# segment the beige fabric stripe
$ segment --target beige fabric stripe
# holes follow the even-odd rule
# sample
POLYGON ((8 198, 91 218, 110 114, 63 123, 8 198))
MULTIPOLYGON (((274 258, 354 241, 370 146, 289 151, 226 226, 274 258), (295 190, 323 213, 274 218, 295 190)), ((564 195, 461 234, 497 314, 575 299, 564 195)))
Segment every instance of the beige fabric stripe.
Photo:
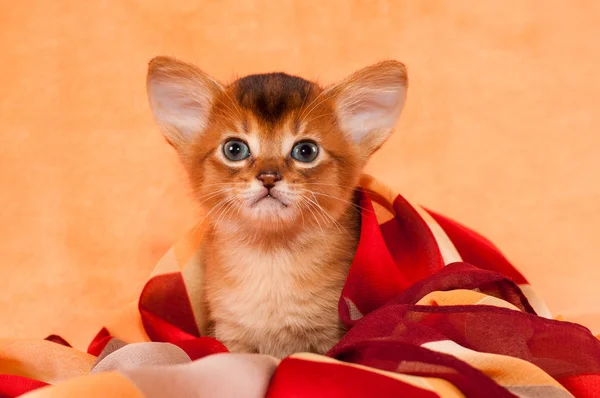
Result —
POLYGON ((198 225, 184 235, 173 247, 176 263, 179 267, 180 270, 184 268, 199 249, 200 249, 205 232, 208 225, 208 220, 203 220, 202 224, 198 225))
MULTIPOLYGON (((175 246, 168 250, 158 262, 151 274, 150 278, 154 277, 154 276, 168 273, 179 272, 180 270, 179 265, 178 267, 177 257, 175 253, 175 246)), ((178 245, 179 243, 175 244, 178 245)))
POLYGON ((87 373, 94 363, 95 357, 76 349, 45 340, 24 340, 0 339, 0 374, 7 374, 23 376, 52 384, 87 373))
POLYGON ((490 296, 484 295, 486 297, 484 297, 479 301, 474 304, 477 305, 486 305, 498 307, 505 308, 517 311, 521 310, 512 304, 498 298, 490 296))
POLYGON ((386 207, 381 205, 377 202, 372 202, 372 203, 376 217, 378 224, 382 224, 394 218, 394 213, 390 212, 386 207))
MULTIPOLYGON (((422 207, 414 205, 410 200, 409 203, 419 214, 427 224, 434 236, 439 246, 445 265, 453 262, 462 261, 461 257, 450 239, 439 225, 422 207)), ((387 186, 379 182, 370 175, 364 174, 361 178, 360 183, 361 187, 371 194, 375 202, 382 206, 392 215, 395 213, 391 206, 398 194, 387 186)), ((377 210, 378 219, 380 223, 387 221, 391 216, 387 217, 377 210)))
POLYGON ((372 197, 373 200, 386 208, 390 213, 394 214, 392 204, 395 199, 397 194, 387 186, 383 184, 378 181, 373 177, 367 174, 363 174, 360 179, 359 185, 367 192, 373 194, 372 197))
POLYGON ((363 315, 360 311, 356 306, 353 301, 346 297, 342 297, 346 303, 348 307, 350 319, 354 321, 359 319, 363 317, 363 315))
POLYGON ((434 219, 434 218, 421 207, 410 203, 417 211, 427 224, 434 236, 438 244, 445 265, 455 262, 459 262, 463 260, 454 245, 448 236, 438 223, 434 219))
POLYGON ((513 357, 495 354, 474 351, 459 345, 453 341, 448 340, 424 343, 422 347, 435 351, 451 355, 478 369, 499 384, 503 386, 529 386, 542 385, 553 386, 559 389, 564 390, 558 382, 538 367, 529 362, 513 357))
POLYGON ((541 298, 534 290, 529 284, 520 284, 519 287, 528 300, 531 305, 538 315, 545 318, 552 318, 552 314, 546 304, 541 298))
POLYGON ((112 338, 106 345, 97 358, 93 366, 91 371, 102 361, 109 355, 128 344, 116 338, 112 338))
POLYGON ((114 351, 98 362, 90 372, 92 374, 116 370, 120 371, 148 366, 169 365, 182 364, 191 362, 189 356, 180 348, 174 344, 153 342, 146 342, 126 345, 121 348, 114 351))
POLYGON ((498 298, 486 295, 482 293, 471 290, 463 289, 458 289, 450 291, 435 291, 428 294, 418 301, 416 305, 437 306, 468 305, 488 305, 520 311, 517 307, 505 301, 498 298))
POLYGON ((505 386, 505 388, 515 395, 520 398, 546 398, 550 397, 555 398, 570 398, 574 397, 570 392, 564 389, 553 386, 543 385, 537 385, 533 386, 505 386))
POLYGON ((201 398, 226 397, 264 398, 272 376, 279 363, 277 359, 269 356, 256 354, 215 354, 187 364, 179 365, 150 367, 127 370, 123 373, 133 381, 146 398, 201 398))

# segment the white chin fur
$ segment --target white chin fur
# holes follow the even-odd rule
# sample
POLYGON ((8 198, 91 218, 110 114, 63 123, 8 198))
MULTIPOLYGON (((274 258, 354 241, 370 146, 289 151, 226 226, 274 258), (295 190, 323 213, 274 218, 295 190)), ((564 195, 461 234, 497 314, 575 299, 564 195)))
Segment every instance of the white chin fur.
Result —
POLYGON ((272 197, 265 197, 252 205, 247 211, 252 219, 258 221, 263 221, 267 222, 274 221, 288 221, 292 219, 293 213, 293 209, 287 206, 277 199, 272 197))

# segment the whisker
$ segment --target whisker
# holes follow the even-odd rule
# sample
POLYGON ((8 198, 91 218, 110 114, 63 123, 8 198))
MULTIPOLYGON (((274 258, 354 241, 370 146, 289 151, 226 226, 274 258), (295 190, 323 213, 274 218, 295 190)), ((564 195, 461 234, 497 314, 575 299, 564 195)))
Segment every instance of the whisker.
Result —
MULTIPOLYGON (((302 122, 303 118, 303 117, 306 112, 310 112, 312 106, 326 91, 327 90, 323 90, 306 106, 299 116, 299 118, 302 122)), ((304 100, 305 101, 306 100, 306 96, 304 100)))
POLYGON ((304 214, 299 203, 294 202, 294 205, 298 210, 301 215, 303 224, 303 228, 305 228, 305 219, 304 214))
POLYGON ((347 200, 337 197, 319 192, 313 192, 315 191, 311 192, 316 195, 322 196, 337 200, 348 204, 355 208, 356 210, 368 212, 372 213, 376 213, 373 210, 362 207, 361 206, 347 200))
MULTIPOLYGON (((218 217, 220 218, 223 213, 224 209, 232 202, 234 198, 229 198, 229 199, 223 202, 220 203, 222 204, 218 207, 218 211, 215 214, 213 218, 218 217)), ((203 239, 206 234, 208 230, 208 228, 206 228, 203 233, 201 239, 203 239)), ((209 220, 206 221, 214 226, 216 224, 215 222, 211 222, 210 218, 209 220)), ((207 218, 210 213, 210 211, 203 219, 207 218)))
POLYGON ((221 208, 232 200, 236 199, 234 198, 229 198, 227 199, 219 202, 214 206, 213 206, 209 212, 205 214, 198 224, 198 226, 199 226, 203 225, 205 221, 214 210, 217 209, 221 208))
MULTIPOLYGON (((314 121, 323 117, 325 117, 335 115, 334 111, 329 113, 327 113, 320 115, 316 116, 306 121, 304 121, 302 122, 308 124, 314 121)), ((310 114, 306 116, 310 116, 310 114)))
POLYGON ((337 200, 350 205, 351 206, 360 211, 364 211, 368 212, 375 213, 372 209, 367 209, 347 200, 334 196, 314 191, 307 189, 297 188, 300 192, 305 193, 310 193, 314 195, 317 195, 326 197, 337 200))
POLYGON ((351 235, 347 229, 343 227, 339 221, 338 221, 328 212, 319 204, 316 198, 313 193, 314 202, 323 213, 323 214, 327 215, 330 219, 336 226, 339 232, 342 230, 349 236, 351 240, 357 243, 356 239, 351 235))
POLYGON ((226 214, 228 214, 230 210, 236 206, 237 202, 235 200, 231 200, 225 207, 224 205, 223 211, 221 211, 219 216, 218 217, 213 223, 215 225, 219 224, 220 222, 226 214))
POLYGON ((204 184, 198 187, 193 189, 192 191, 196 191, 201 190, 208 187, 219 186, 223 186, 223 185, 235 187, 249 185, 245 182, 224 182, 222 183, 218 183, 204 184))
POLYGON ((197 202, 196 203, 197 207, 202 207, 202 203, 203 204, 207 201, 221 194, 231 192, 231 190, 217 190, 205 195, 201 196, 198 198, 196 198, 197 202))
POLYGON ((300 197, 301 201, 308 203, 309 205, 307 208, 311 213, 313 217, 313 218, 317 223, 322 233, 324 233, 324 231, 322 227, 320 222, 316 216, 316 215, 313 210, 311 205, 313 205, 308 201, 307 201, 305 197, 300 197))
MULTIPOLYGON (((314 205, 317 210, 318 211, 324 215, 322 216, 327 216, 334 224, 335 226, 336 221, 333 217, 322 208, 315 198, 312 200, 309 198, 307 198, 307 200, 314 205)), ((336 228, 337 226, 339 231, 339 228, 336 224, 336 228)))
POLYGON ((195 227, 194 228, 192 233, 196 233, 203 225, 204 227, 204 222, 205 220, 212 211, 214 211, 214 209, 219 207, 222 203, 222 201, 216 204, 201 218, 199 222, 197 222, 195 227))
MULTIPOLYGON (((310 93, 310 88, 308 91, 307 89, 305 96, 304 95, 303 101, 299 109, 304 109, 304 106, 308 97, 310 93)), ((320 92, 319 96, 321 94, 320 92)))
POLYGON ((318 203, 313 201, 308 198, 304 198, 307 199, 311 207, 313 207, 322 218, 326 226, 327 226, 328 222, 328 219, 335 225, 339 232, 341 232, 340 227, 345 230, 333 217, 324 209, 318 203))
POLYGON ((351 189, 355 190, 359 188, 360 188, 360 186, 354 185, 350 185, 327 183, 307 182, 303 182, 305 183, 290 183, 287 185, 294 186, 299 186, 301 187, 307 185, 314 185, 325 186, 338 187, 351 189))

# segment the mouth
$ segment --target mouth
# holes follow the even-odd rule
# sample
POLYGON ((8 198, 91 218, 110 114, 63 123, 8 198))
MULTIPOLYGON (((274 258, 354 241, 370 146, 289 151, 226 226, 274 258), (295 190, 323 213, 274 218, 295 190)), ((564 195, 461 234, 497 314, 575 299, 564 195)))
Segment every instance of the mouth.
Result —
POLYGON ((259 197, 257 200, 252 203, 252 207, 262 203, 266 203, 264 204, 270 203, 282 205, 283 207, 287 207, 289 206, 280 199, 276 197, 271 193, 268 193, 263 196, 259 197))

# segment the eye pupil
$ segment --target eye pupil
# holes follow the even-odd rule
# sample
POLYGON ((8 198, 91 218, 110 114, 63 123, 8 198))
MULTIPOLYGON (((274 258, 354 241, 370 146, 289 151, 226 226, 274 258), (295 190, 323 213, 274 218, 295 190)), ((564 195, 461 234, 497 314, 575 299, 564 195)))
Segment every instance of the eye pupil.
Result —
POLYGON ((228 149, 231 154, 235 156, 236 155, 238 155, 241 151, 241 146, 237 143, 233 143, 235 144, 231 144, 228 149))
POLYGON ((312 155, 313 151, 313 149, 311 146, 307 145, 302 145, 300 150, 301 154, 303 157, 308 158, 312 155))

